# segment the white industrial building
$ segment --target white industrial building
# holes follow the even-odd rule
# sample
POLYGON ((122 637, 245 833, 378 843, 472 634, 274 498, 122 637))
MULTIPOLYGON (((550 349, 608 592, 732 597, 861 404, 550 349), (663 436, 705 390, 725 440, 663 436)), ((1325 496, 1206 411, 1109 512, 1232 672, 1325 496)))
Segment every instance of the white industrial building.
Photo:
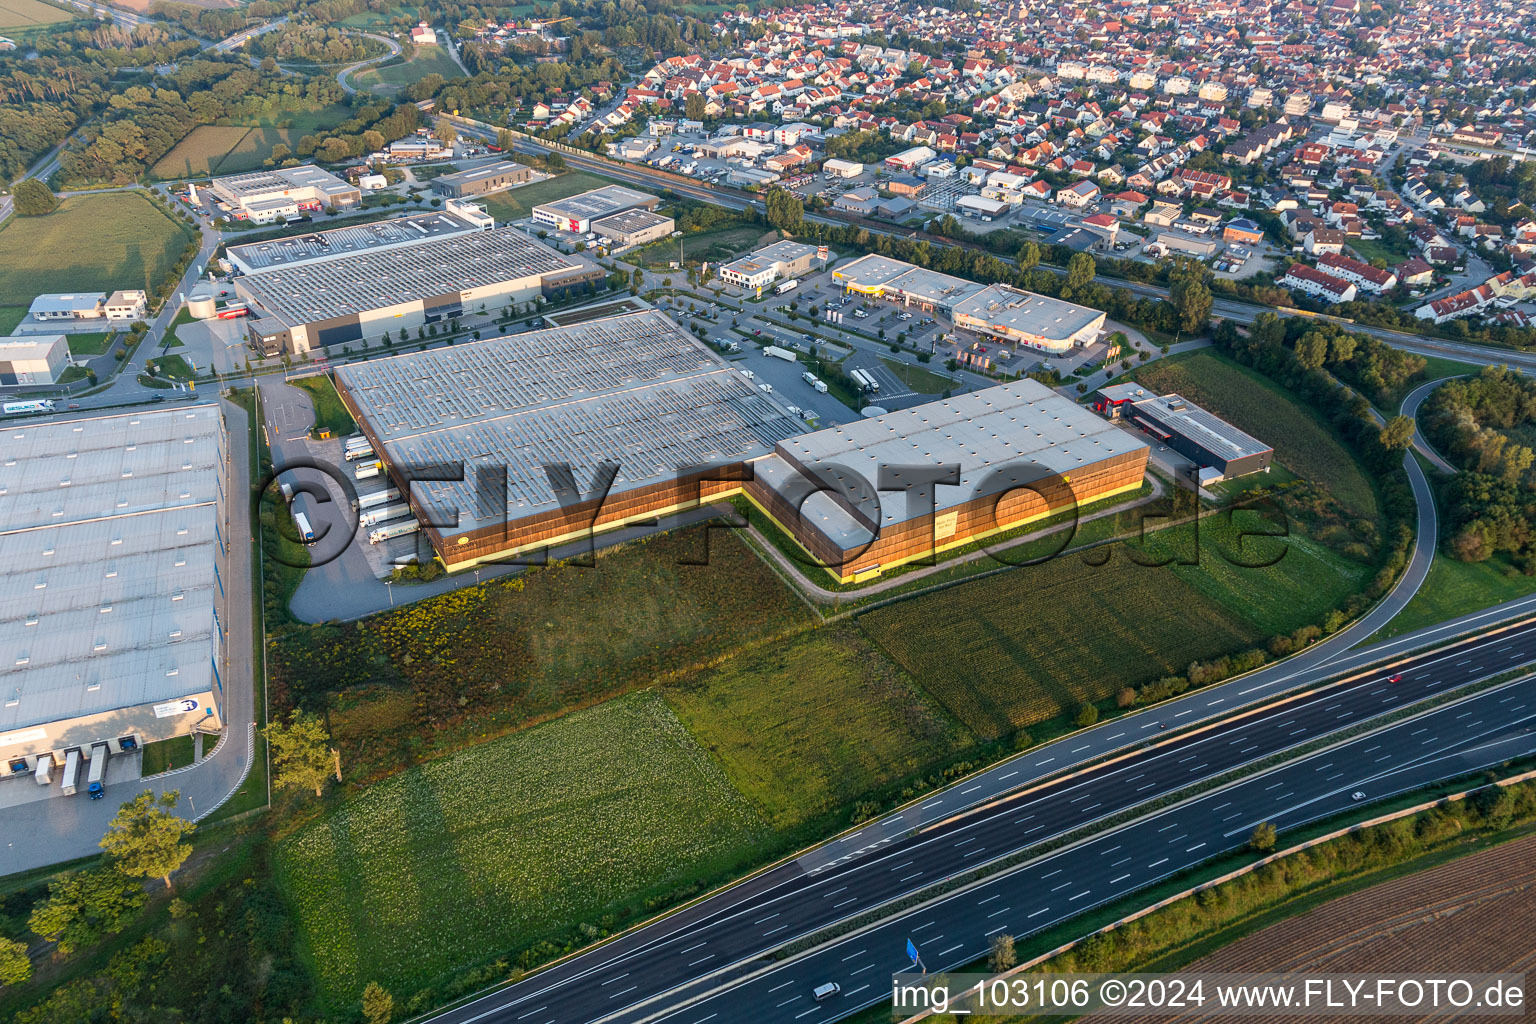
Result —
POLYGON ((36 296, 29 308, 29 316, 35 321, 89 320, 104 318, 105 293, 47 293, 36 296))
POLYGON ((0 386, 41 385, 54 384, 70 363, 67 341, 64 335, 37 335, 0 338, 0 386))
POLYGON ((361 203, 361 190, 335 175, 311 164, 218 177, 212 179, 211 191, 233 217, 257 224, 264 224, 299 216, 301 212, 315 211, 325 207, 346 207, 361 203))
POLYGON ((228 447, 221 411, 213 404, 20 424, 5 429, 6 458, 0 468, 0 556, 7 568, 0 586, 0 779, 26 776, 51 783, 72 750, 87 758, 100 743, 113 755, 176 736, 221 732, 225 659, 221 619, 228 600, 222 575, 227 558, 228 447))
POLYGON ((533 222, 539 225, 575 234, 584 234, 592 230, 592 222, 626 210, 642 208, 653 211, 660 201, 658 197, 621 186, 606 186, 564 199, 534 206, 530 211, 533 222))

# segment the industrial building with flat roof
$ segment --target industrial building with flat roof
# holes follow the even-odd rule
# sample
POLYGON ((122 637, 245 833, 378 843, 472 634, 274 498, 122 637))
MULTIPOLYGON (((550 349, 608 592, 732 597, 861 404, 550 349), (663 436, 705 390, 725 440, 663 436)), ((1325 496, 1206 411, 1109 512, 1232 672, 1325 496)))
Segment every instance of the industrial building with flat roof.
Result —
POLYGON ((235 292, 251 307, 247 328, 250 343, 264 355, 305 353, 316 347, 345 343, 456 317, 481 305, 492 307, 555 295, 604 277, 602 269, 584 258, 565 255, 510 227, 421 241, 416 244, 350 253, 343 257, 266 270, 234 279, 235 292))
POLYGON ((439 176, 431 180, 430 185, 435 192, 446 197, 457 198, 486 194, 524 183, 530 180, 532 172, 527 166, 511 161, 499 160, 494 162, 439 176))
POLYGON ((45 385, 56 383, 59 377, 70 364, 70 357, 66 338, 62 335, 36 335, 0 338, 0 386, 45 385))
POLYGON ((592 221, 591 230, 619 246, 632 246, 641 245, 667 237, 675 230, 674 219, 646 209, 637 208, 623 211, 592 221))
POLYGON ((215 197, 227 206, 233 216, 259 224, 298 216, 298 212, 355 205, 361 203, 361 189, 332 174, 313 165, 294 166, 212 178, 210 187, 215 197))
POLYGON ((736 370, 660 312, 648 311, 342 366, 333 371, 338 391, 416 511, 425 533, 447 568, 456 569, 533 550, 698 504, 741 489, 739 482, 711 482, 703 466, 730 467, 769 455, 776 444, 804 427, 736 370), (606 498, 560 500, 545 467, 567 463, 582 494, 591 490, 598 466, 608 461, 620 467, 606 498), (408 492, 404 466, 463 462, 464 480, 416 483, 408 492), (506 493, 504 502, 481 496, 486 482, 506 493))
POLYGON ((1273 448, 1177 394, 1158 396, 1133 383, 1104 386, 1095 393, 1093 408, 1112 420, 1126 419, 1195 463, 1201 483, 1216 482, 1268 470, 1273 461, 1273 448))
POLYGON ((807 273, 819 262, 824 264, 827 259, 826 251, 815 246, 787 240, 781 240, 759 249, 749 255, 720 266, 720 279, 747 289, 758 290, 781 278, 795 278, 807 273))
POLYGON ((1013 344, 1022 345, 1052 353, 1062 353, 1094 341, 1103 328, 1107 314, 1080 305, 999 284, 985 285, 923 268, 874 253, 834 270, 833 276, 847 291, 894 300, 929 311, 937 310, 952 317, 957 327, 1013 344))
POLYGON ((0 585, 0 777, 31 773, 46 782, 40 759, 62 764, 67 752, 105 743, 113 754, 195 731, 218 733, 223 726, 221 610, 226 604, 221 567, 227 557, 227 440, 219 407, 208 404, 117 415, 31 422, 5 428, 6 458, 0 469, 0 557, 8 568, 0 585))
POLYGON ((640 208, 654 210, 660 201, 658 197, 621 186, 610 185, 556 201, 534 206, 530 212, 534 222, 557 230, 577 234, 584 234, 592 230, 592 222, 625 210, 640 208))
POLYGON ((449 200, 442 210, 365 224, 339 227, 317 232, 229 246, 225 256, 240 273, 248 274, 335 259, 364 252, 398 248, 493 229, 495 220, 481 207, 465 201, 449 200))
POLYGON ((1149 446, 1034 380, 1021 380, 780 441, 772 457, 756 462, 745 492, 839 581, 856 581, 1047 516, 1139 488, 1146 468, 1149 446), (935 469, 951 466, 955 483, 931 483, 935 469))

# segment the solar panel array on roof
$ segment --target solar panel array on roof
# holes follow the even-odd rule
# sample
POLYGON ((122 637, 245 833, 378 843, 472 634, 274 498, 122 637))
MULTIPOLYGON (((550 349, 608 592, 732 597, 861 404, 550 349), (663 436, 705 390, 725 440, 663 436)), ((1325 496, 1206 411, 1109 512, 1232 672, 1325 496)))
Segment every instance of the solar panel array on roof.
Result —
POLYGON ((336 374, 395 467, 463 462, 466 481, 417 484, 415 493, 440 523, 457 516, 458 524, 441 531, 450 536, 501 520, 481 520, 474 489, 478 467, 507 467, 506 519, 511 521, 554 507, 557 500, 544 466, 565 463, 572 467, 579 485, 587 488, 599 463, 619 463, 613 493, 668 480, 686 466, 744 461, 768 455, 775 443, 802 430, 801 425, 732 368, 659 312, 652 310, 562 327, 338 367, 336 374))
POLYGON ((540 277, 591 265, 582 258, 564 256, 512 227, 476 232, 410 246, 363 252, 332 260, 285 268, 276 268, 239 278, 239 286, 267 311, 287 321, 290 326, 389 307, 431 297, 540 277))
POLYGON ((366 224, 341 227, 319 232, 229 246, 228 256, 249 273, 363 252, 373 249, 413 244, 436 238, 444 238, 480 230, 477 225, 451 212, 439 211, 366 224))

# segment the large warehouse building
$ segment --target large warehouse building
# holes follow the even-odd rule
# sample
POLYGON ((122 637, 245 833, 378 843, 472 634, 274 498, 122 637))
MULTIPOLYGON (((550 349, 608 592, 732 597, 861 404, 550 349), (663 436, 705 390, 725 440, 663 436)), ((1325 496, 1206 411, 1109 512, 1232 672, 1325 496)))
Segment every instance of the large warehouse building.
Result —
POLYGON ((739 490, 739 483, 701 483, 703 473, 686 467, 742 463, 771 454, 774 444, 800 431, 800 424, 736 370, 660 312, 645 312, 337 367, 334 377, 340 394, 405 494, 399 466, 463 461, 464 481, 415 484, 408 493, 430 542, 450 570, 523 553, 697 504, 700 499, 739 490), (614 462, 620 467, 605 500, 562 505, 550 481, 545 465, 568 463, 581 492, 590 490, 598 464, 614 462), (476 495, 482 473, 505 474, 505 504, 487 508, 476 495))
POLYGON ((448 200, 440 211, 415 214, 387 220, 228 246, 225 256, 241 274, 256 274, 275 269, 338 259, 363 253, 414 246, 426 241, 443 239, 494 229, 494 219, 483 207, 461 200, 448 200))
POLYGON ((532 172, 527 166, 511 161, 499 160, 465 170, 439 176, 431 180, 431 188, 439 194, 451 198, 471 197, 490 193, 525 183, 530 180, 532 172))
POLYGON ((1095 393, 1093 408, 1111 419, 1131 422, 1195 463, 1203 484, 1268 470, 1273 461, 1273 448, 1177 394, 1156 395, 1133 383, 1104 386, 1095 393))
POLYGON ((839 581, 852 582, 1065 510, 1139 488, 1150 452, 1148 445, 1029 378, 781 441, 772 457, 757 462, 745 492, 839 581), (926 484, 928 467, 955 466, 958 483, 926 484), (902 467, 922 467, 921 471, 904 473, 902 467))
POLYGON ((576 234, 585 234, 592 230, 592 222, 626 210, 641 209, 654 210, 660 201, 658 197, 621 186, 610 185, 549 203, 534 206, 530 211, 534 223, 556 230, 576 234))
POLYGON ((213 178, 210 187, 215 197, 228 207, 232 216, 258 224, 269 223, 328 207, 333 209, 361 204, 361 189, 332 174, 311 164, 294 167, 259 171, 213 178))
POLYGON ((643 208, 637 208, 619 212, 597 220, 592 221, 591 229, 601 237, 609 239, 617 246, 634 246, 641 245, 667 237, 675 230, 674 219, 643 208))
POLYGON ((827 263, 828 255, 824 248, 787 240, 780 240, 720 267, 719 273, 722 280, 746 289, 759 291, 779 279, 797 278, 808 273, 815 267, 827 263))
POLYGON ((66 338, 62 335, 39 335, 0 338, 0 386, 39 385, 53 384, 70 364, 69 352, 66 338))
POLYGON ((802 436, 803 424, 659 311, 646 311, 482 342, 342 366, 335 370, 338 391, 404 491, 400 466, 463 462, 464 481, 417 483, 410 493, 419 519, 426 535, 450 570, 513 556, 741 492, 760 506, 838 580, 860 579, 1053 513, 1137 488, 1146 468, 1148 445, 1033 381, 1026 380, 802 436), (900 493, 874 493, 886 481, 881 466, 901 477, 901 466, 958 465, 958 484, 937 486, 932 510, 900 493), (544 467, 568 463, 578 490, 587 494, 601 462, 619 464, 606 498, 562 504, 544 467), (506 505, 487 504, 479 487, 505 473, 506 505), (714 474, 687 469, 713 465, 714 474))
POLYGON ((834 270, 833 276, 847 291, 882 298, 951 316, 957 327, 1008 343, 1057 354, 1093 342, 1102 330, 1108 314, 1087 307, 1003 285, 983 285, 873 253, 834 270))
POLYGON ((570 288, 603 279, 604 270, 582 257, 563 255, 516 229, 502 228, 440 238, 427 238, 413 245, 359 251, 342 257, 271 269, 234 279, 235 290, 251 309, 247 330, 251 345, 264 355, 305 353, 316 347, 341 344, 450 319, 483 305, 489 308, 562 294, 570 288))
POLYGON ((226 558, 227 442, 220 410, 213 404, 125 414, 27 423, 6 428, 7 459, 0 469, 0 556, 7 567, 0 593, 0 778, 31 773, 39 782, 55 781, 71 750, 88 758, 98 743, 115 755, 157 740, 222 729, 222 608, 226 601, 220 567, 226 558))

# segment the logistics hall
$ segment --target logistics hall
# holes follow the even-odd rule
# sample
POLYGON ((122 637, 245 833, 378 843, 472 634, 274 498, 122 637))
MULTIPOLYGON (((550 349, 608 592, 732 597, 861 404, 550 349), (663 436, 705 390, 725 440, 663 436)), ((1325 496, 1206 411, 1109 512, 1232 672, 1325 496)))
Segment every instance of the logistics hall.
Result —
POLYGON ((205 404, 118 415, 16 423, 5 427, 7 455, 0 473, 0 555, 6 566, 0 597, 0 778, 30 773, 39 783, 56 782, 53 771, 91 757, 102 746, 113 755, 176 736, 222 730, 223 664, 221 610, 226 604, 221 566, 226 565, 227 443, 221 412, 216 405, 205 404))
POLYGON ((1145 442, 1029 379, 806 434, 801 421, 662 313, 650 310, 502 338, 341 366, 334 370, 338 391, 412 506, 436 552, 450 571, 520 554, 741 493, 763 509, 820 565, 841 581, 857 580, 1066 509, 1139 488, 1149 453, 1145 442), (406 466, 463 463, 463 480, 406 483, 406 466), (592 483, 602 462, 619 466, 607 496, 592 497, 592 483), (568 464, 577 493, 557 494, 548 466, 568 464), (952 481, 927 486, 923 481, 938 467, 955 466, 952 481), (902 493, 909 485, 932 496, 902 493))

